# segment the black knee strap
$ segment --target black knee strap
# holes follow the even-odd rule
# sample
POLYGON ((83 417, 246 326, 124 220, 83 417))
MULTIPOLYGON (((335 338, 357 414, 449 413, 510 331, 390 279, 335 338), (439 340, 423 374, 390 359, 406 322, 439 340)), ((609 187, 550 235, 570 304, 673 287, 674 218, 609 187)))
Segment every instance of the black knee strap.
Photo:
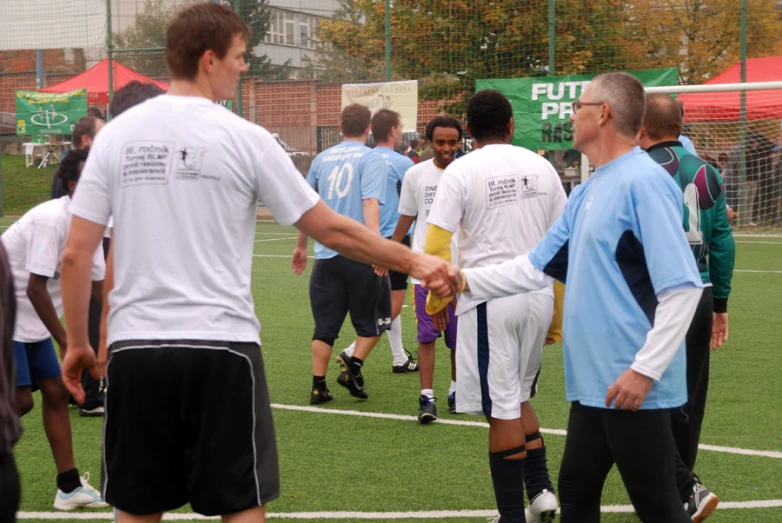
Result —
POLYGON ((525 439, 527 443, 538 439, 542 439, 541 432, 537 431, 533 433, 525 436, 525 439))
POLYGON ((506 458, 518 454, 526 452, 526 448, 525 444, 515 448, 497 452, 490 453, 494 456, 498 458, 506 458))

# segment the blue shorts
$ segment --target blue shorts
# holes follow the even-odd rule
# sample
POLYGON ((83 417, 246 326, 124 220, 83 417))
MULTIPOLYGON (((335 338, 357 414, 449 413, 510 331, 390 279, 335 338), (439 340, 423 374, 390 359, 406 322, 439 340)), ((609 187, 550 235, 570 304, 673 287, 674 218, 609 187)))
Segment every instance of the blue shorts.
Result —
POLYGON ((13 345, 14 355, 16 363, 17 387, 25 387, 30 386, 34 383, 61 376, 60 364, 56 355, 52 339, 49 338, 39 342, 29 343, 14 341, 13 345))

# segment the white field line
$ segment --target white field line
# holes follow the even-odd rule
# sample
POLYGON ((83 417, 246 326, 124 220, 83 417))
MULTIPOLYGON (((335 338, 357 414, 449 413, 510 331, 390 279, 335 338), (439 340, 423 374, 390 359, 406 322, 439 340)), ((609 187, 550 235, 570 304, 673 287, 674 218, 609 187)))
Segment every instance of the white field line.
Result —
POLYGON ((778 274, 782 274, 782 271, 761 270, 734 270, 735 273, 767 273, 778 274))
POLYGON ((278 241, 284 241, 288 240, 297 239, 297 237, 293 236, 295 237, 289 237, 275 238, 267 239, 255 240, 255 243, 267 242, 278 241))
MULTIPOLYGON (((408 519, 482 518, 489 518, 497 515, 497 511, 492 509, 486 510, 454 510, 403 512, 312 512, 268 513, 266 518, 273 519, 334 519, 338 520, 353 519, 379 520, 408 519)), ((23 520, 35 519, 46 520, 112 520, 114 515, 110 512, 80 512, 76 513, 58 512, 19 512, 16 519, 23 520)), ((736 502, 721 502, 718 507, 719 510, 774 508, 782 507, 782 499, 777 500, 763 500, 736 502)), ((166 513, 162 519, 169 521, 218 520, 218 517, 207 517, 193 513, 166 513)), ((634 512, 632 505, 610 505, 601 507, 601 513, 630 513, 634 512)))
MULTIPOLYGON (((318 413, 342 415, 417 422, 417 417, 410 415, 403 415, 335 409, 328 409, 317 407, 279 404, 272 404, 272 407, 280 409, 318 413)), ((757 456, 779 459, 782 459, 782 452, 778 451, 765 451, 708 445, 700 444, 699 448, 703 450, 733 454, 757 456)), ((488 428, 488 423, 476 421, 457 420, 447 419, 439 419, 435 422, 439 424, 488 428)), ((541 433, 563 436, 567 435, 567 431, 562 429, 548 429, 540 428, 541 433)))
POLYGON ((775 242, 771 241, 737 241, 734 243, 739 244, 743 244, 754 245, 758 244, 769 245, 782 245, 782 241, 775 242))
POLYGON ((296 231, 284 233, 278 232, 264 232, 256 231, 255 234, 258 235, 270 235, 287 236, 291 236, 289 235, 296 231))

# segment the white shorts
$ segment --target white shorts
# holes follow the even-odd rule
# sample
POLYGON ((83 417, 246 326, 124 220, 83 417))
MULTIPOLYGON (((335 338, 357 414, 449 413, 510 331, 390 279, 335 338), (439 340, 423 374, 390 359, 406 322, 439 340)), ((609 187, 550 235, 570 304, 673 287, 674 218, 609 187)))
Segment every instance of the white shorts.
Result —
POLYGON ((457 334, 456 369, 457 378, 456 401, 456 412, 488 416, 499 419, 508 420, 521 418, 520 405, 534 395, 545 339, 553 315, 553 297, 542 294, 520 294, 487 301, 459 315, 459 328, 457 334))

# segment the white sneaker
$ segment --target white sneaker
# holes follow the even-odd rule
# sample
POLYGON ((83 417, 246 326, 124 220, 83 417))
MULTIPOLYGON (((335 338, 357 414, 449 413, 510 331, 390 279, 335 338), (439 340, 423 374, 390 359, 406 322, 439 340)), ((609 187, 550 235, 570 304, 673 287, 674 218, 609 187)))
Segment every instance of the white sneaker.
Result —
POLYGON ((70 493, 65 493, 58 489, 53 505, 55 509, 66 511, 82 508, 103 508, 109 506, 103 499, 100 493, 88 483, 89 477, 88 471, 80 480, 82 486, 70 493))
POLYGON ((525 514, 527 523, 549 523, 555 521, 558 506, 558 502, 554 493, 545 489, 537 495, 531 500, 529 505, 525 510, 525 514))

